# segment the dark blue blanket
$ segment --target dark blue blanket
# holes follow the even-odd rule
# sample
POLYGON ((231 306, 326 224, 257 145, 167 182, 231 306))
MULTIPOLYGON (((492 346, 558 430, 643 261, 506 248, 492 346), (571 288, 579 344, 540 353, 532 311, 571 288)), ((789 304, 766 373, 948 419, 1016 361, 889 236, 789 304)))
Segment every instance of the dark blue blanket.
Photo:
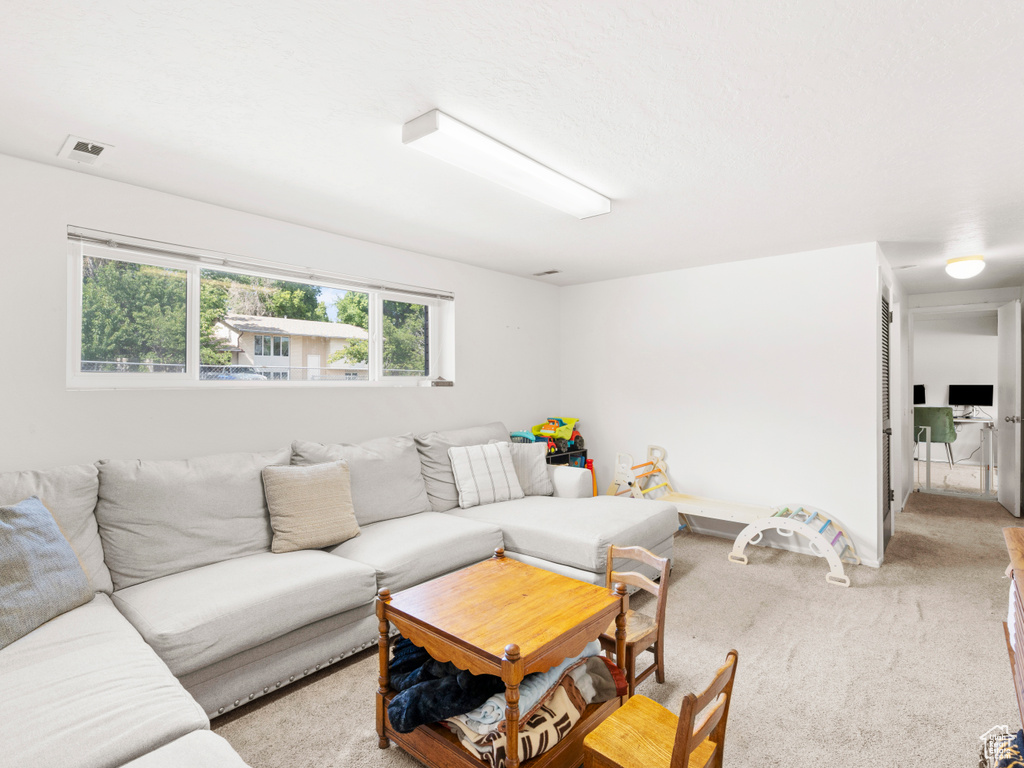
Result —
POLYGON ((390 687, 399 692, 388 705, 388 716, 393 727, 400 733, 408 733, 420 725, 432 723, 470 711, 481 705, 492 695, 505 689, 500 677, 489 675, 475 675, 459 669, 449 662, 438 662, 403 637, 395 643, 392 661, 389 666, 390 687))
POLYGON ((997 768, 1024 768, 1024 731, 1018 731, 1013 741, 1003 750, 998 755, 998 759, 997 768))

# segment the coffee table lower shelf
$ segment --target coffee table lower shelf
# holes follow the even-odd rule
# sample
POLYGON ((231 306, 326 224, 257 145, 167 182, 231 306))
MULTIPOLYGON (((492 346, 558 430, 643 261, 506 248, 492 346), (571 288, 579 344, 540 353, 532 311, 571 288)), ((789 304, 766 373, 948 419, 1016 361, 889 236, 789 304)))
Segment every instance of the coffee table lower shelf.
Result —
MULTIPOLYGON (((463 746, 455 734, 439 724, 424 725, 407 734, 398 733, 394 731, 386 714, 387 710, 385 701, 384 731, 387 738, 425 765, 435 768, 480 768, 487 765, 463 746)), ((564 739, 542 755, 520 763, 521 768, 576 768, 582 764, 582 743, 585 736, 620 706, 621 699, 617 697, 603 703, 589 705, 580 719, 564 739)), ((386 700, 391 700, 391 693, 386 700)))

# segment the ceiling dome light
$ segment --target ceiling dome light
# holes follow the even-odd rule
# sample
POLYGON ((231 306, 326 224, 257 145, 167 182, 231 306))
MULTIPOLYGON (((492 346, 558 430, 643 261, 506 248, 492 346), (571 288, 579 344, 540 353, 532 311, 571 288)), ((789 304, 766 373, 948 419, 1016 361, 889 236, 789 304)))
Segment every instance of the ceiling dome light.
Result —
POLYGON ((981 273, 985 266, 984 258, 981 254, 947 260, 945 269, 948 274, 953 277, 959 279, 965 279, 973 277, 981 273))

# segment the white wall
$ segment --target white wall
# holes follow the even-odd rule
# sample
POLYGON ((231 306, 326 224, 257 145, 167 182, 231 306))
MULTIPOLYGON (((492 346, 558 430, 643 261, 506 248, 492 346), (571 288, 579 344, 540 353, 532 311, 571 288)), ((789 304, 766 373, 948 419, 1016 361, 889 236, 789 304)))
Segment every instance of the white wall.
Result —
POLYGON ((845 523, 865 561, 878 560, 878 392, 879 267, 875 244, 865 244, 567 287, 562 290, 562 406, 565 414, 579 418, 602 488, 609 483, 616 451, 643 456, 649 443, 665 446, 674 486, 681 492, 764 505, 794 503, 823 508, 845 523))
POLYGON ((559 299, 558 288, 537 282, 331 234, 62 169, 0 156, 0 207, 5 245, 0 260, 0 318, 6 344, 0 387, 3 411, 0 471, 91 461, 104 457, 174 458, 226 451, 273 449, 296 439, 354 442, 377 436, 502 420, 513 430, 558 411, 559 338, 551 314, 559 299), (451 290, 456 294, 455 329, 457 382, 453 389, 406 388, 221 390, 69 391, 65 385, 67 264, 66 227, 71 225, 344 273, 451 290))
MULTIPOLYGON (((996 384, 998 371, 997 340, 997 318, 994 311, 987 311, 983 314, 957 312, 938 317, 915 318, 913 371, 914 383, 925 385, 926 406, 948 405, 948 388, 950 384, 996 384)), ((960 426, 956 440, 952 445, 954 460, 961 463, 978 465, 980 458, 980 429, 973 425, 960 426)), ((932 457, 934 461, 946 461, 945 447, 939 445, 932 445, 932 457)), ((997 409, 994 405, 983 410, 994 418, 997 409)), ((918 459, 924 459, 924 448, 918 448, 918 459)))

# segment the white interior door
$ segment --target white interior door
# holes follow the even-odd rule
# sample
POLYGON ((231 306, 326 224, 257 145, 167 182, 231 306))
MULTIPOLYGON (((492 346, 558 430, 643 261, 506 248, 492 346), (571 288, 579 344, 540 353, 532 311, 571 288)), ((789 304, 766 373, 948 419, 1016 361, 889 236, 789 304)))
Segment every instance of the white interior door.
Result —
POLYGON ((996 445, 998 461, 998 486, 997 497, 1000 504, 1017 517, 1021 515, 1021 305, 1018 299, 1000 307, 998 311, 998 363, 996 429, 996 445))

